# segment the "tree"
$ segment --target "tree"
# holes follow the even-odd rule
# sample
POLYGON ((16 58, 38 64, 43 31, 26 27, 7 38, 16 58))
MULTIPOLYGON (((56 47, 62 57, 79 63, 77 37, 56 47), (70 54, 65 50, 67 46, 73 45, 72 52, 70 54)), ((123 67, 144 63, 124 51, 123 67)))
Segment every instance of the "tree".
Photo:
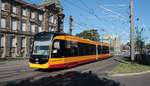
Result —
POLYGON ((145 42, 143 37, 143 33, 144 29, 137 26, 135 29, 136 31, 136 39, 135 44, 136 52, 135 53, 137 62, 141 62, 139 63, 144 62, 145 54, 144 56, 145 52, 144 54, 144 48, 145 42))
POLYGON ((129 47, 131 46, 129 41, 128 43, 127 41, 126 46, 130 46, 129 47))
POLYGON ((149 43, 145 45, 146 50, 147 49, 150 49, 150 43, 149 43))
POLYGON ((100 37, 99 39, 100 36, 97 30, 95 29, 91 29, 89 30, 85 30, 82 32, 78 34, 75 35, 81 37, 83 38, 88 39, 95 41, 100 41, 100 37))
POLYGON ((135 28, 136 32, 136 36, 135 47, 137 50, 138 51, 142 52, 143 49, 145 44, 143 37, 142 38, 143 32, 143 28, 139 28, 137 27, 135 28))

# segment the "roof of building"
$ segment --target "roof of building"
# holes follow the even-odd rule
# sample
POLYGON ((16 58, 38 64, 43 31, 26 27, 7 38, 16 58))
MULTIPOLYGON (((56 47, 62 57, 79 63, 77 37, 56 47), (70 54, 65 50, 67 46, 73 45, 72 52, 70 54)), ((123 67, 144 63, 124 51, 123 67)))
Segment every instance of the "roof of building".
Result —
POLYGON ((60 0, 43 0, 43 3, 40 5, 44 5, 48 6, 54 4, 55 4, 56 7, 60 9, 60 11, 63 11, 63 6, 61 4, 60 0))
POLYGON ((24 4, 24 5, 32 8, 37 9, 37 5, 29 3, 23 0, 13 0, 19 3, 24 4))

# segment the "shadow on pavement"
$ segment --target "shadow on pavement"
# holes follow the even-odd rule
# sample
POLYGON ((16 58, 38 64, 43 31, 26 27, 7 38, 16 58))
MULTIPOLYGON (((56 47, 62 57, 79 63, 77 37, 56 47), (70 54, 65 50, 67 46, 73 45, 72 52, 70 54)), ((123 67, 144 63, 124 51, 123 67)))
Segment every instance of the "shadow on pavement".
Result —
POLYGON ((36 80, 33 80, 33 77, 31 80, 31 78, 24 80, 16 81, 7 83, 6 82, 4 86, 121 86, 120 83, 116 82, 115 81, 104 78, 100 78, 96 75, 91 72, 91 71, 88 73, 82 73, 75 71, 69 71, 71 72, 67 72, 63 74, 59 74, 55 76, 50 76, 36 80))

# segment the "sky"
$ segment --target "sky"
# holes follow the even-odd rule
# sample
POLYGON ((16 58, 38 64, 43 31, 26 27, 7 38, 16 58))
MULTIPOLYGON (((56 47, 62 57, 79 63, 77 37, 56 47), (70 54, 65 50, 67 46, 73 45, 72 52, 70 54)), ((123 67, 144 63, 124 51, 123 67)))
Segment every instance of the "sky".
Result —
MULTIPOLYGON (((64 31, 67 32, 68 32, 68 25, 69 17, 71 14, 74 20, 73 23, 73 33, 74 35, 81 32, 85 30, 92 29, 97 29, 100 35, 105 34, 118 35, 124 44, 125 43, 129 41, 129 34, 130 30, 129 17, 130 12, 129 7, 129 0, 60 0, 64 9, 65 18, 64 21, 64 31)), ((147 43, 150 42, 150 36, 149 38, 150 28, 150 9, 149 11, 150 5, 150 0, 134 0, 134 20, 135 26, 139 25, 138 26, 144 29, 142 34, 143 38, 147 43), (139 18, 138 22, 137 19, 137 18, 139 18)), ((32 3, 38 3, 42 0, 27 0, 30 1, 32 3)))

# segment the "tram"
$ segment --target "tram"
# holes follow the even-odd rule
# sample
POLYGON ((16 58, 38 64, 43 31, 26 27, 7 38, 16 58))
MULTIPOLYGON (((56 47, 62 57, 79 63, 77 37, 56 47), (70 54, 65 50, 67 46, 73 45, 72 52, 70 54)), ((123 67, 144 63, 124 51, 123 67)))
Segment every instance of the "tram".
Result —
POLYGON ((37 33, 34 37, 34 42, 32 46, 32 50, 31 55, 29 59, 29 67, 32 68, 48 69, 55 68, 66 68, 76 66, 80 64, 81 64, 93 61, 107 58, 111 57, 111 54, 109 52, 109 45, 106 43, 98 42, 85 39, 78 37, 65 34, 49 32, 39 32, 41 33, 37 33))

